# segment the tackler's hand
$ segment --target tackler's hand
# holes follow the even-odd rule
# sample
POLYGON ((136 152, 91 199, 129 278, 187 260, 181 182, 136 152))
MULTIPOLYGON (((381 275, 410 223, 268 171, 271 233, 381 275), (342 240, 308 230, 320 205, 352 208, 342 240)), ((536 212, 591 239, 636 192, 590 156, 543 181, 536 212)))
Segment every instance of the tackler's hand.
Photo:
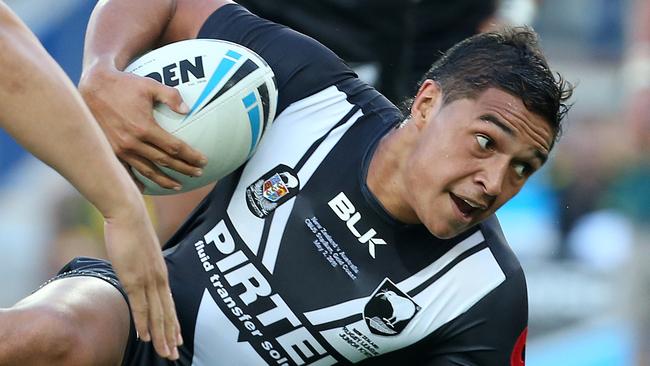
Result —
POLYGON ((135 326, 139 336, 144 341, 152 341, 156 352, 162 357, 174 360, 179 358, 177 347, 183 344, 174 303, 169 286, 167 270, 154 229, 148 219, 143 204, 141 213, 133 210, 110 217, 105 217, 105 241, 108 254, 114 268, 128 296, 135 326))

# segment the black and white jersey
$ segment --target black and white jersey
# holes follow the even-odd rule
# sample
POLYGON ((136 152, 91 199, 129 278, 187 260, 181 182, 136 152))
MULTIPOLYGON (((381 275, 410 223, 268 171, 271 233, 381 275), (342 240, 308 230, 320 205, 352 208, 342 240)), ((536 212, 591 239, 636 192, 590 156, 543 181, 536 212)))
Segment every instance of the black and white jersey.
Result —
MULTIPOLYGON (((207 20, 198 37, 224 39, 241 44, 260 54, 274 70, 279 91, 278 113, 249 162, 219 183, 167 244, 166 255, 172 287, 186 343, 181 350, 181 364, 201 366, 226 365, 325 365, 359 363, 430 365, 523 365, 527 308, 526 287, 522 269, 504 239, 495 217, 452 240, 441 240, 432 236, 423 225, 405 225, 390 217, 365 184, 370 159, 379 139, 402 119, 398 110, 376 91, 359 81, 341 60, 318 42, 284 27, 256 17, 237 4, 223 6, 207 20)), ((146 364, 153 356, 142 350, 133 353, 132 364, 146 364)))

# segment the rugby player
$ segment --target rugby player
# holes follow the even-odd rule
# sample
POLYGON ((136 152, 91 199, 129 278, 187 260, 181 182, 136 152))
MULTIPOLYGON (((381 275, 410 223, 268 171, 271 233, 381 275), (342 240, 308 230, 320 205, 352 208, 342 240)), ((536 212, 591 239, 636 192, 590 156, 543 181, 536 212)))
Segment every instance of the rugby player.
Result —
MULTIPOLYGON (((527 326, 527 300, 524 273, 499 228, 494 212, 518 192, 530 176, 545 163, 559 133, 571 86, 550 71, 532 29, 516 28, 474 36, 456 45, 425 74, 406 116, 380 94, 362 82, 337 56, 313 39, 254 15, 228 0, 112 0, 100 2, 92 16, 87 35, 82 93, 109 136, 130 135, 128 149, 118 149, 118 156, 128 156, 145 175, 165 184, 173 184, 152 165, 156 162, 191 172, 193 164, 148 136, 159 132, 148 117, 138 121, 123 116, 145 116, 155 100, 167 100, 172 108, 180 109, 180 97, 172 89, 120 72, 133 57, 160 44, 196 37, 223 39, 241 44, 260 54, 274 70, 279 91, 278 115, 249 162, 220 181, 164 247, 169 276, 184 340, 177 365, 328 365, 353 363, 435 365, 523 365, 527 326)), ((28 349, 44 364, 83 364, 166 365, 172 363, 158 356, 150 343, 140 342, 130 323, 129 312, 102 301, 66 305, 59 321, 74 323, 78 333, 57 334, 39 310, 30 312, 31 327, 17 327, 11 337, 16 351, 3 354, 8 364, 28 349), (94 332, 107 320, 116 325, 79 348, 73 343, 94 332)), ((59 309, 62 293, 86 299, 104 284, 93 275, 99 273, 119 289, 109 263, 89 258, 76 258, 56 278, 36 293, 41 308, 59 309)), ((103 293, 118 302, 118 291, 103 293)), ((10 318, 18 316, 13 308, 3 311, 10 318)))
MULTIPOLYGON (((152 338, 163 355, 171 357, 181 337, 167 279, 167 273, 157 238, 138 189, 114 155, 107 140, 70 80, 40 44, 33 34, 5 3, 0 0, 0 126, 27 149, 66 177, 101 212, 105 220, 105 246, 123 285, 122 291, 129 294, 135 323, 142 338, 147 340, 152 338)), ((59 322, 59 313, 40 306, 38 299, 41 294, 36 294, 14 306, 11 317, 0 311, 0 364, 4 365, 5 349, 15 347, 13 341, 30 341, 13 337, 14 331, 33 325, 30 312, 41 311, 41 321, 50 316, 49 328, 61 327, 56 332, 76 332, 73 324, 59 322)), ((55 298, 64 306, 91 301, 105 301, 105 305, 129 311, 123 300, 115 301, 115 295, 122 296, 113 286, 105 285, 112 296, 101 296, 107 289, 89 292, 98 297, 82 299, 64 294, 55 298)), ((33 352, 23 349, 22 364, 30 364, 33 352)), ((114 326, 106 322, 105 327, 114 326)))

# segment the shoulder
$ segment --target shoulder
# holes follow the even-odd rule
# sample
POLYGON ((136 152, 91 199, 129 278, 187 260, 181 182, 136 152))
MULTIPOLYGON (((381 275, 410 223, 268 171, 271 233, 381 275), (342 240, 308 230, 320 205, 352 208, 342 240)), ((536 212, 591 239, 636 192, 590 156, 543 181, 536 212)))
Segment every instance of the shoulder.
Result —
POLYGON ((483 236, 485 249, 478 252, 483 254, 482 261, 476 261, 470 270, 468 276, 484 282, 486 278, 493 278, 496 285, 492 288, 486 288, 479 300, 457 317, 440 328, 424 344, 433 345, 443 354, 451 355, 463 350, 467 350, 460 358, 479 360, 481 365, 505 365, 516 350, 523 333, 524 338, 528 322, 528 300, 526 278, 520 263, 515 254, 507 243, 496 216, 493 216, 479 225, 478 230, 483 236))
POLYGON ((345 64, 336 54, 314 39, 290 28, 257 16, 236 3, 230 3, 219 8, 208 16, 197 34, 197 38, 210 38, 226 40, 246 46, 264 57, 269 62, 271 67, 280 66, 271 64, 275 59, 284 64, 290 64, 294 61, 308 62, 321 68, 325 68, 322 73, 334 68, 353 74, 345 64))
POLYGON ((245 46, 258 54, 269 64, 275 75, 279 92, 279 112, 290 104, 313 94, 348 79, 355 79, 356 75, 337 55, 314 39, 284 26, 259 17, 251 13, 242 6, 235 4, 228 4, 220 8, 207 18, 198 34, 198 38, 207 38, 227 40, 245 46))
POLYGON ((523 276, 523 271, 520 263, 516 255, 512 250, 507 241, 497 218, 494 214, 493 216, 479 224, 479 229, 483 235, 486 243, 500 267, 506 276, 523 276))
POLYGON ((497 218, 494 214, 493 216, 489 218, 479 225, 479 230, 483 236, 490 255, 498 267, 498 271, 502 274, 503 281, 495 290, 501 300, 493 306, 506 308, 510 307, 515 308, 525 309, 525 313, 522 313, 522 321, 527 319, 528 298, 527 297, 527 285, 525 275, 518 258, 511 248, 508 244, 497 218))
MULTIPOLYGON (((385 364, 390 364, 407 361, 413 364, 430 365, 442 365, 455 364, 493 366, 510 364, 511 360, 521 356, 525 341, 528 318, 528 301, 525 277, 517 258, 507 245, 496 218, 492 218, 479 226, 479 230, 468 236, 465 242, 473 241, 477 244, 467 251, 467 255, 461 256, 450 272, 455 270, 454 281, 444 287, 452 289, 437 296, 437 301, 443 298, 448 300, 438 307, 433 315, 450 314, 449 319, 415 344, 382 357, 385 364)), ((428 309, 423 305, 422 313, 426 315, 428 309)))

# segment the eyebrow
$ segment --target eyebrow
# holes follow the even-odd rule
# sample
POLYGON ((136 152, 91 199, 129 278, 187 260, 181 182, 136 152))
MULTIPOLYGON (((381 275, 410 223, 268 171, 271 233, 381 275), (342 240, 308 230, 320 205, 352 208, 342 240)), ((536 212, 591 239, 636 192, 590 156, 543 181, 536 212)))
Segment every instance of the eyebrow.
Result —
MULTIPOLYGON (((491 123, 497 126, 507 134, 511 136, 515 136, 515 132, 508 126, 496 116, 488 113, 480 116, 480 119, 491 123)), ((548 155, 540 150, 536 149, 534 152, 535 157, 540 160, 542 166, 548 159, 548 155)))
POLYGON ((511 136, 514 136, 515 134, 513 130, 503 122, 496 116, 492 114, 485 114, 479 117, 481 118, 479 119, 492 123, 501 129, 506 133, 511 136))

